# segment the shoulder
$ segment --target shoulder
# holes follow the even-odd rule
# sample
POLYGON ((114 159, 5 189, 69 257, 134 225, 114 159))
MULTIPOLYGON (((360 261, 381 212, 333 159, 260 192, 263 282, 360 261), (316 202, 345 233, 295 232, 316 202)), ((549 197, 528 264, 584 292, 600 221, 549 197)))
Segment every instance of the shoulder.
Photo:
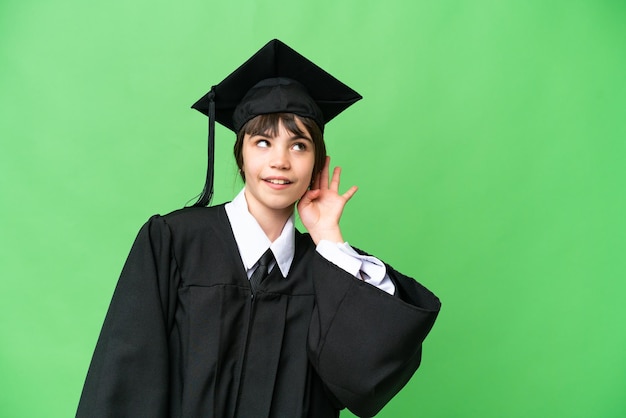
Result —
POLYGON ((224 204, 208 207, 187 207, 179 209, 164 215, 156 215, 164 220, 163 221, 170 225, 183 226, 189 224, 197 225, 199 223, 205 223, 213 221, 219 221, 225 214, 224 204))
POLYGON ((199 232, 205 231, 229 225, 227 216, 223 204, 215 206, 209 207, 187 207, 173 211, 163 215, 158 214, 154 215, 149 219, 144 227, 161 229, 165 228, 175 235, 197 234, 199 232))

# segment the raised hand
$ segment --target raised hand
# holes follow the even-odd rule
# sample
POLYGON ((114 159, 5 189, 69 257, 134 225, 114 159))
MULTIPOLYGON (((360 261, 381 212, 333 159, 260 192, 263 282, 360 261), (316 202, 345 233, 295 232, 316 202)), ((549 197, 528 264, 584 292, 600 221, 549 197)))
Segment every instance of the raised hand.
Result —
POLYGON ((339 166, 334 168, 332 177, 329 182, 329 173, 330 157, 327 156, 325 164, 321 172, 316 178, 311 188, 301 198, 297 205, 298 212, 303 224, 316 244, 321 240, 329 240, 333 242, 344 242, 339 225, 339 221, 346 203, 350 200, 357 190, 357 186, 353 186, 343 194, 339 194, 339 189, 341 169, 339 166))

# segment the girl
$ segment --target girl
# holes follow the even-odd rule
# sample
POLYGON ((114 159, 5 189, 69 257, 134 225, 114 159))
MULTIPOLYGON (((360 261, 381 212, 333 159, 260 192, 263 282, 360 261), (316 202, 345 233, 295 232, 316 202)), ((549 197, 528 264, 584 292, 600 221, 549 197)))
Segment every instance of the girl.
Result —
POLYGON ((344 406, 359 416, 374 416, 406 383, 420 364, 422 343, 434 322, 441 303, 429 290, 373 257, 356 250, 345 243, 338 223, 345 204, 356 193, 356 186, 340 195, 340 168, 330 174, 322 133, 325 123, 361 96, 279 41, 273 40, 193 106, 208 115, 211 159, 214 119, 237 132, 234 154, 246 186, 231 203, 205 208, 212 193, 212 164, 210 160, 205 188, 197 204, 163 216, 153 216, 141 229, 122 272, 102 330, 86 380, 77 416, 220 417, 337 417, 344 406), (303 235, 293 228, 295 206, 308 233, 303 235))

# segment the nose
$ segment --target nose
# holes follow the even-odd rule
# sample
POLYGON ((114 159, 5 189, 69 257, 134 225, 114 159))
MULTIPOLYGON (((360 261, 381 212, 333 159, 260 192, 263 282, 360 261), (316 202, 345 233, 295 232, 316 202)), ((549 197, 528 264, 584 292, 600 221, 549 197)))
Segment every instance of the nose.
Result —
POLYGON ((288 150, 281 147, 273 147, 270 159, 270 167, 283 170, 291 168, 290 167, 289 154, 288 150))

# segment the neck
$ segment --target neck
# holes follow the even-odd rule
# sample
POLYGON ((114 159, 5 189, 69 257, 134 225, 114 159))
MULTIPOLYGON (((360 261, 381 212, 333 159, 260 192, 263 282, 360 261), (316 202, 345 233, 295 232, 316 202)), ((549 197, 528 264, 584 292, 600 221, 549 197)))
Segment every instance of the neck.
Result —
POLYGON ((258 205, 251 204, 246 194, 246 199, 248 202, 248 210, 258 223, 270 241, 273 242, 280 236, 285 225, 290 216, 293 214, 294 209, 293 205, 283 209, 273 209, 258 205))

